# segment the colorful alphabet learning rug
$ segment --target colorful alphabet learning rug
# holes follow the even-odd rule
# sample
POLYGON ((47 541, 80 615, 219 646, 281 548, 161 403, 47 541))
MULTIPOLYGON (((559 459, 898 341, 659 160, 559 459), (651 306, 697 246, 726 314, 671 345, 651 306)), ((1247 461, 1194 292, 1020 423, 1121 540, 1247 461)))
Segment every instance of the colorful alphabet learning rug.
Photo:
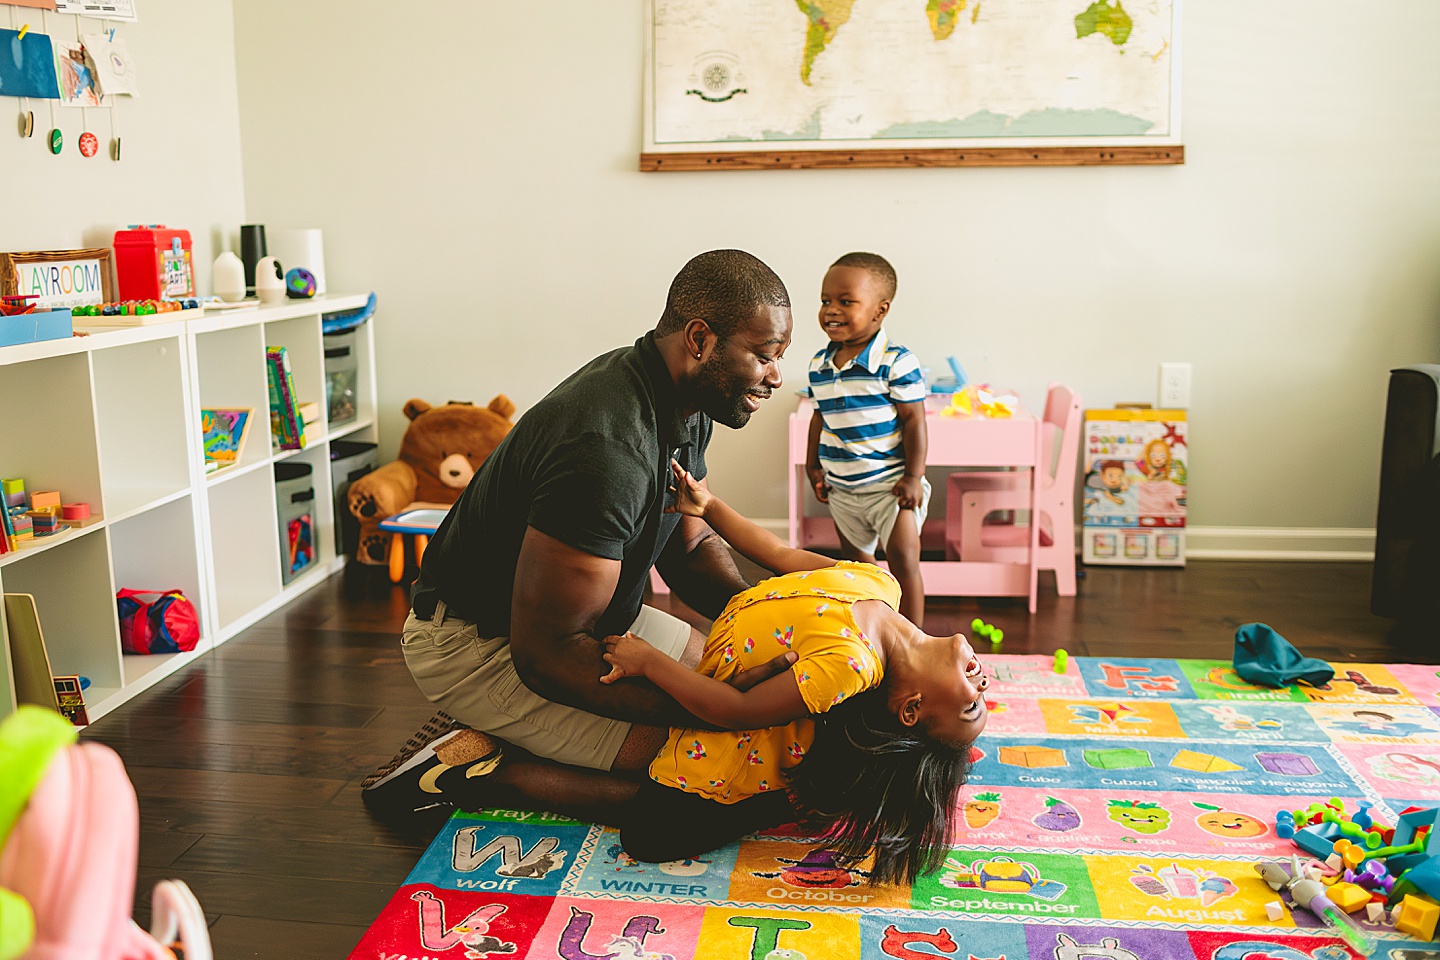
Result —
MULTIPOLYGON (((549 815, 500 810, 452 818, 351 956, 368 960, 448 960, 527 957, 560 960, 918 960, 1355 960, 1356 952, 1262 882, 1251 864, 1298 852, 1275 834, 1275 813, 1338 796, 1352 812, 1363 801, 1388 823, 1407 806, 1440 806, 1440 676, 1434 666, 1336 664, 1336 679, 1326 687, 1271 690, 1243 683, 1225 661, 1074 657, 1058 675, 1049 656, 989 657, 991 717, 963 801, 961 832, 942 869, 909 887, 870 887, 862 869, 845 869, 810 841, 781 833, 747 839, 697 860, 643 865, 626 857, 613 831, 549 815), (1267 903, 1281 901, 1279 920, 1267 919, 1267 903)), ((1355 916, 1376 941, 1382 960, 1440 960, 1440 950, 1368 921, 1363 910, 1355 916)))

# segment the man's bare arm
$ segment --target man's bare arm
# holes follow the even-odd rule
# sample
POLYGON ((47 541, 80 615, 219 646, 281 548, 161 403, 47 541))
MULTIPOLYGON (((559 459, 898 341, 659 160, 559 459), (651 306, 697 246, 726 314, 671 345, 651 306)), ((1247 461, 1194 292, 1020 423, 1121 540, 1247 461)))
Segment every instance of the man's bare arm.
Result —
POLYGON ((682 516, 657 564, 666 582, 680 599, 705 617, 715 619, 733 596, 751 586, 740 574, 725 542, 698 517, 682 516))
POLYGON ((603 659, 604 645, 590 632, 613 598, 622 563, 581 552, 533 528, 527 529, 518 558, 512 604, 510 645, 516 672, 530 690, 548 699, 614 719, 655 726, 692 725, 697 722, 671 698, 645 679, 629 679, 604 686, 598 679, 610 670, 603 659))

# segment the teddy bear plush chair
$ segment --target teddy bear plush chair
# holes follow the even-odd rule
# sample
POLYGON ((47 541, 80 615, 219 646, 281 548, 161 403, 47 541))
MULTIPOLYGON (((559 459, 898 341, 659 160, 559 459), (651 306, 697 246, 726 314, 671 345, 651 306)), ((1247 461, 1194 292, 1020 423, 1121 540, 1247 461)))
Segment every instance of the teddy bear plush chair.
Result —
POLYGON ((410 399, 403 408, 410 423, 402 440, 398 458, 350 484, 347 505, 360 524, 357 558, 360 564, 385 567, 392 539, 378 528, 381 521, 405 509, 420 507, 449 508, 459 497, 474 474, 512 428, 513 402, 501 393, 483 407, 465 402, 450 402, 436 407, 421 399, 410 399))

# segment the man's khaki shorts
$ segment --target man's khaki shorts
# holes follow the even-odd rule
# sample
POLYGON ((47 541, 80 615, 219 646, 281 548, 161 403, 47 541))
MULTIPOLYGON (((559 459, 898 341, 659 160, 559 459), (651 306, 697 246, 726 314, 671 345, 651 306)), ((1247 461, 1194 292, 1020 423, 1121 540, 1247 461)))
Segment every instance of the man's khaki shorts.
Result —
MULTIPOLYGON (((544 699, 525 687, 514 669, 508 637, 480 638, 475 623, 446 616, 443 601, 429 620, 419 620, 412 611, 405 623, 401 645, 407 666, 424 696, 454 718, 476 729, 494 735, 542 757, 577 766, 609 771, 632 724, 608 719, 544 699)), ((691 627, 682 620, 645 605, 629 630, 679 662, 690 638, 691 627)))

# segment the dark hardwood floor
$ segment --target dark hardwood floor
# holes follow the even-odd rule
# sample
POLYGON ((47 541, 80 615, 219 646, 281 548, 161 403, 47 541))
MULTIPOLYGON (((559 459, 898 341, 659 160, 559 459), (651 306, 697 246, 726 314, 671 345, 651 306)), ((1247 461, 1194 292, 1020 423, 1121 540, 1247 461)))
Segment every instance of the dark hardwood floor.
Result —
MULTIPOLYGON (((388 759, 432 712, 405 670, 397 640, 407 603, 400 587, 363 601, 345 600, 338 576, 89 727, 84 736, 109 744, 122 755, 139 796, 142 829, 136 915, 148 922, 148 891, 159 878, 178 877, 189 883, 210 916, 217 958, 344 958, 417 861, 428 838, 398 836, 372 822, 360 804, 357 784, 371 769, 388 759)), ((1005 630, 1004 653, 1048 652, 1062 646, 1073 654, 1231 658, 1234 628, 1250 620, 1266 621, 1307 653, 1337 660, 1434 662, 1440 653, 1432 639, 1419 651, 1392 638, 1389 624, 1368 614, 1369 564, 1195 562, 1184 570, 1090 569, 1075 598, 1057 599, 1043 578, 1040 611, 1031 619, 1018 602, 933 601, 927 605, 927 632, 963 630, 977 616, 1005 630)))

